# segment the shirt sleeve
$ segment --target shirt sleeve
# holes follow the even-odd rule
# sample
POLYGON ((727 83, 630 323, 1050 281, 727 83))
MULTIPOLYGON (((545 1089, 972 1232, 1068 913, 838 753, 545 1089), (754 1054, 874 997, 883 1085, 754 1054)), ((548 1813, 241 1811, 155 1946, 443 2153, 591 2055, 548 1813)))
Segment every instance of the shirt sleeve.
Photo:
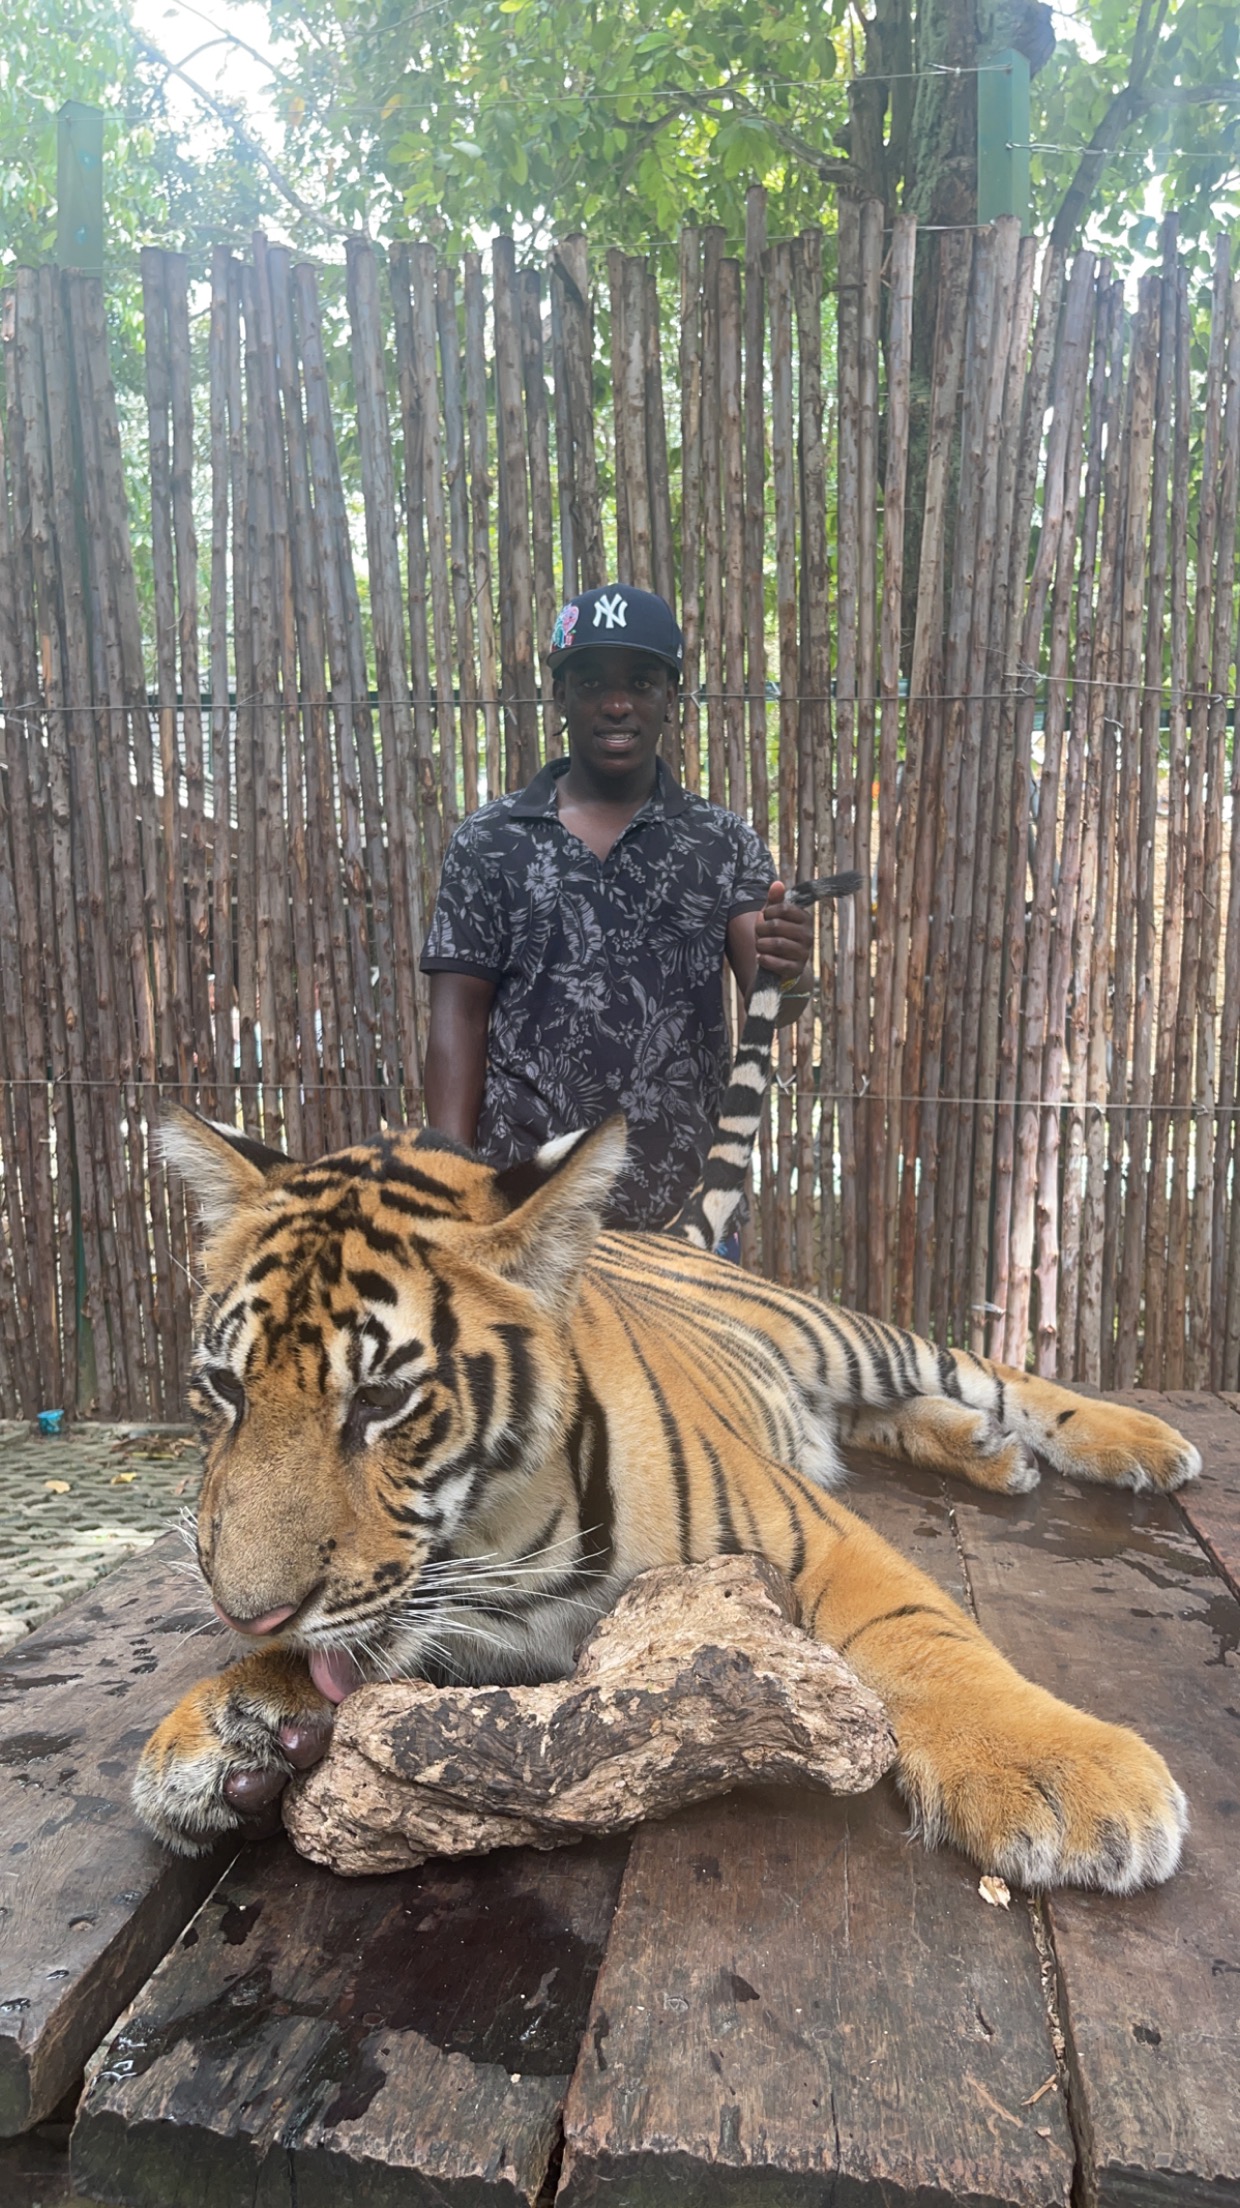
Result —
POLYGON ((774 862, 768 849, 749 825, 738 820, 736 863, 732 894, 728 915, 729 920, 740 914, 761 909, 765 906, 771 884, 776 877, 774 862))
POLYGON ((419 961, 423 972, 458 972, 497 982, 507 967, 507 917, 500 891, 503 871, 487 861, 474 823, 466 822, 454 832, 445 855, 434 914, 419 961))

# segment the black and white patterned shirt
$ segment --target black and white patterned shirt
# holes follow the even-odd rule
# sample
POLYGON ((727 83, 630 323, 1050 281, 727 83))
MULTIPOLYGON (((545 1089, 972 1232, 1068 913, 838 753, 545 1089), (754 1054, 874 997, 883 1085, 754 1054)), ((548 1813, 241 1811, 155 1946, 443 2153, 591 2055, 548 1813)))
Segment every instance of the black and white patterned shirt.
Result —
POLYGON ((569 764, 565 759, 545 766, 525 789, 486 804, 456 830, 445 857, 438 900, 421 961, 424 972, 460 972, 497 985, 489 1026, 485 1091, 477 1135, 477 1152, 496 1166, 524 1159, 548 1138, 595 1125, 620 1108, 629 1125, 629 1162, 614 1194, 610 1225, 657 1229, 673 1216, 697 1179, 730 1069, 721 987, 727 928, 734 916, 763 908, 774 872, 771 856, 754 832, 735 815, 680 788, 659 761, 655 790, 601 861, 559 819, 554 786, 569 764))

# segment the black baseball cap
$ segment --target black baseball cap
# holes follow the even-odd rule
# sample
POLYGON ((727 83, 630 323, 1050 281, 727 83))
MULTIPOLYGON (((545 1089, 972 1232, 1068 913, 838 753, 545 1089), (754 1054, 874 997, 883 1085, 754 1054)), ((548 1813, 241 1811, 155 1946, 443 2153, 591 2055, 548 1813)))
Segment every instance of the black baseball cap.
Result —
POLYGON ((660 595, 626 584, 609 584, 581 592, 561 609, 554 626, 547 664, 556 673, 568 660, 592 644, 643 652, 661 660, 679 674, 683 665, 683 636, 670 605, 660 595))

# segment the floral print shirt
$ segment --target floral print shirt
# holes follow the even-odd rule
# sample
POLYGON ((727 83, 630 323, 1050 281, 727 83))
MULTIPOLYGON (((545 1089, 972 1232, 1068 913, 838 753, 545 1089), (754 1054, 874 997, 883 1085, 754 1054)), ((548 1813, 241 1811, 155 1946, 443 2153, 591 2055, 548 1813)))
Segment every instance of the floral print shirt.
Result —
POLYGON ((546 765, 525 789, 488 803, 457 828, 445 856, 438 900, 421 961, 424 972, 465 972, 495 983, 477 1152, 497 1167, 529 1157, 548 1138, 595 1125, 619 1108, 629 1123, 629 1160, 614 1193, 609 1225, 656 1229, 672 1218, 698 1178, 730 1069, 721 980, 730 919, 764 907, 775 867, 765 845, 739 817, 680 788, 659 761, 655 790, 601 861, 560 822, 554 788, 568 761, 546 765))

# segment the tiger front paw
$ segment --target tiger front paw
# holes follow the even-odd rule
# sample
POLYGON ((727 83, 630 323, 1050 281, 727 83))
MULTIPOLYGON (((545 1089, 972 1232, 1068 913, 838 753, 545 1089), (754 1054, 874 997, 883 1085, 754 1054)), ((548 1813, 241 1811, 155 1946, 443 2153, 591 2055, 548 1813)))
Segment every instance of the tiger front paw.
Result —
POLYGON ((945 1725, 941 1742, 928 1735, 902 1741, 897 1779, 928 1845, 950 1839, 986 1870, 1028 1889, 1074 1884, 1124 1895, 1168 1879, 1178 1866, 1188 1821, 1187 1803, 1162 1757, 1133 1731, 1089 1717, 1036 1688, 1026 1688, 1015 1709, 995 1708, 974 1737, 945 1725))
POLYGON ((222 1836, 241 1827, 258 1833, 271 1827, 275 1805, 290 1777, 320 1761, 330 1741, 334 1707, 312 1684, 305 1662, 292 1654, 270 1649, 245 1658, 222 1673, 199 1682, 160 1724, 144 1748, 132 1789, 133 1803, 144 1825, 167 1847, 188 1857, 204 1853, 222 1836))

